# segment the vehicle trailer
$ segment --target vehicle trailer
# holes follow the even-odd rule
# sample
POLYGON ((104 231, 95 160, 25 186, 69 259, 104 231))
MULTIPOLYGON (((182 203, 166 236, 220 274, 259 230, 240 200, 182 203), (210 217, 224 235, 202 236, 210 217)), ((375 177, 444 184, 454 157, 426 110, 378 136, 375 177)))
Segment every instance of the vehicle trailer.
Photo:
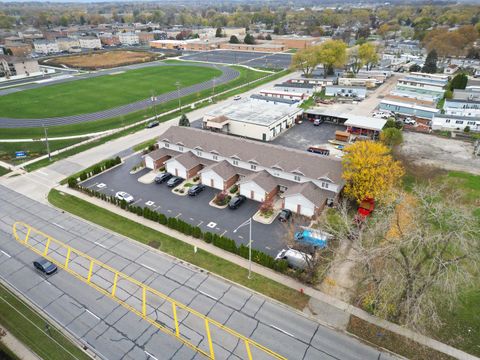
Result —
POLYGON ((303 230, 295 232, 295 240, 302 243, 313 246, 317 248, 324 248, 327 246, 328 242, 333 236, 330 234, 323 231, 317 229, 307 228, 303 228, 303 230))

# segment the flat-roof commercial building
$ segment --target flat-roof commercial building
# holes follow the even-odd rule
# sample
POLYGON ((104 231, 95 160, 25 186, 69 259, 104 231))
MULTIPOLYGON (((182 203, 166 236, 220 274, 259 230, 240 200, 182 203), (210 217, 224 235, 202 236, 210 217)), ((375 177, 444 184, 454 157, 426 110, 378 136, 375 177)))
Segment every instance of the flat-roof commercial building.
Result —
POLYGON ((330 85, 325 86, 325 96, 333 96, 353 98, 361 99, 365 99, 367 95, 367 89, 364 87, 350 86, 330 85))
POLYGON ((379 118, 360 116, 354 116, 350 115, 348 119, 344 124, 347 128, 347 132, 355 136, 358 136, 362 138, 373 139, 377 139, 380 133, 386 124, 387 120, 379 118))
POLYGON ((0 81, 9 80, 20 79, 31 76, 35 76, 42 75, 42 72, 36 59, 13 57, 15 56, 0 55, 0 81))
POLYGON ((298 107, 298 102, 291 102, 277 101, 272 97, 270 101, 266 96, 260 99, 250 98, 241 100, 221 106, 205 114, 203 121, 203 128, 218 132, 254 139, 265 141, 271 141, 279 135, 295 124, 295 120, 302 115, 303 110, 298 107))
POLYGON ((288 49, 286 46, 279 44, 274 44, 269 42, 265 43, 261 43, 252 45, 246 44, 232 44, 227 42, 220 44, 220 49, 231 50, 243 51, 266 52, 271 52, 273 53, 278 52, 282 52, 288 49))
POLYGON ((282 36, 274 37, 271 42, 275 44, 282 45, 289 49, 305 49, 309 47, 313 46, 320 42, 320 37, 302 36, 292 36, 286 35, 288 36, 282 36))
POLYGON ((441 111, 435 107, 430 107, 409 103, 397 101, 383 99, 380 103, 379 108, 382 110, 386 110, 403 115, 408 116, 412 116, 427 119, 432 119, 434 115, 438 114, 441 111))

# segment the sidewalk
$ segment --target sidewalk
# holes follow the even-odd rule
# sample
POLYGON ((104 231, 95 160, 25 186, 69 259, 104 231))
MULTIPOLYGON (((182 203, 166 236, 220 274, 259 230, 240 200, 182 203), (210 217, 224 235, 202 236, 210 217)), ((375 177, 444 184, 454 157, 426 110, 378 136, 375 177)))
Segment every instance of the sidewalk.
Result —
POLYGON ((7 335, 3 336, 0 341, 20 359, 23 360, 42 360, 42 358, 37 355, 31 350, 27 347, 9 332, 10 331, 5 330, 7 335))
MULTIPOLYGON (((257 273, 298 291, 302 291, 312 298, 304 313, 322 323, 337 329, 345 330, 349 317, 353 315, 372 324, 400 335, 420 344, 459 359, 466 360, 477 360, 479 358, 428 337, 371 315, 364 311, 340 300, 323 293, 292 278, 252 262, 252 272, 257 273)), ((245 268, 249 266, 248 260, 207 243, 201 240, 186 235, 122 209, 112 204, 69 188, 65 186, 56 188, 63 192, 77 197, 136 222, 178 239, 245 268)))

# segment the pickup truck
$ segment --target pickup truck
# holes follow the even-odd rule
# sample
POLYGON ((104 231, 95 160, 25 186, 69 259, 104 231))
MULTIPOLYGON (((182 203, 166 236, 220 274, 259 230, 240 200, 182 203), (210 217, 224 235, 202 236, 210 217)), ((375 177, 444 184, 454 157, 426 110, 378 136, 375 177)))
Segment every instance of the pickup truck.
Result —
POLYGON ((304 228, 303 230, 295 232, 295 240, 299 242, 307 244, 319 248, 325 248, 328 242, 332 237, 332 235, 317 229, 308 228, 304 228))

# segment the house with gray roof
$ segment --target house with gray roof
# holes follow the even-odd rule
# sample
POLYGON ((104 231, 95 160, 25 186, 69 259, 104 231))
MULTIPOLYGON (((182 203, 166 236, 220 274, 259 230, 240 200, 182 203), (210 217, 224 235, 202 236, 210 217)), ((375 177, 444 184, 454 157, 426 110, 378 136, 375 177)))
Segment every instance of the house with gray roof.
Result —
POLYGON ((167 171, 177 176, 187 178, 199 174, 204 185, 223 190, 238 182, 241 194, 256 201, 264 201, 278 195, 282 197, 300 184, 311 184, 305 186, 303 197, 307 199, 314 204, 314 212, 309 210, 313 207, 295 196, 285 197, 284 206, 307 216, 311 216, 324 206, 327 199, 333 200, 337 198, 343 187, 341 160, 284 147, 187 127, 172 126, 160 136, 158 142, 159 150, 178 153, 164 163, 167 171), (313 191, 318 191, 320 195, 312 195, 313 191), (323 204, 318 202, 324 199, 323 204))

